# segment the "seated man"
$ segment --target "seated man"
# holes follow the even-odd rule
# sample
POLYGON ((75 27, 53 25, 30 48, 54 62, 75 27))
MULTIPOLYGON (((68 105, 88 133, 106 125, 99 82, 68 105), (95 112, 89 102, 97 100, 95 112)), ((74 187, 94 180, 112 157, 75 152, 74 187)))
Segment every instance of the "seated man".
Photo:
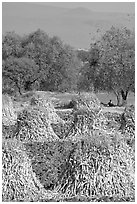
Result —
POLYGON ((110 107, 113 107, 114 105, 111 100, 108 102, 108 106, 110 107))

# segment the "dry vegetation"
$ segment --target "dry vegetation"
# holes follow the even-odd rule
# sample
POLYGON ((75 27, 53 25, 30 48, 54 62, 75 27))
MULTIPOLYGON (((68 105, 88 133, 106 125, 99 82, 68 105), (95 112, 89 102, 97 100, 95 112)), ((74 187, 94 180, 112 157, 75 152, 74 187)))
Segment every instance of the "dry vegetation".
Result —
POLYGON ((55 109, 50 100, 46 96, 36 94, 31 98, 28 106, 18 113, 17 118, 11 116, 10 112, 12 106, 12 113, 15 113, 11 98, 9 104, 5 101, 3 105, 3 112, 7 116, 6 123, 3 116, 2 163, 3 164, 2 175, 2 197, 3 201, 89 201, 134 201, 135 197, 135 180, 134 176, 135 172, 135 116, 133 107, 127 108, 123 111, 125 123, 123 123, 123 116, 119 113, 103 112, 99 102, 95 95, 91 94, 82 94, 72 100, 74 106, 73 110, 65 110, 55 109), (8 129, 4 128, 7 124, 8 129), (10 124, 11 119, 14 122, 10 124))

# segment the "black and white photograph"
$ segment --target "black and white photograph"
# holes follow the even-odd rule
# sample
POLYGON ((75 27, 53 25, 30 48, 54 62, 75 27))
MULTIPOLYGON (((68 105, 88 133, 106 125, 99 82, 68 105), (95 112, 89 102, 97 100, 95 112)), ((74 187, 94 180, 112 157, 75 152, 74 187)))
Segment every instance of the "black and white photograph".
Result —
POLYGON ((1 168, 2 176, 2 202, 130 202, 135 202, 135 1, 122 1, 110 2, 97 1, 77 2, 27 1, 22 2, 2 1, 2 31, 1 35, 2 41, 2 114, 2 164, 1 168))

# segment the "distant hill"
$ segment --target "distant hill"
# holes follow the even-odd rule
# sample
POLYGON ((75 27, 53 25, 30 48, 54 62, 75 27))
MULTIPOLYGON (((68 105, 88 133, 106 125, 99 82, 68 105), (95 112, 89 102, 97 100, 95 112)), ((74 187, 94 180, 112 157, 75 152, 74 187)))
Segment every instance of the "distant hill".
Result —
POLYGON ((135 18, 134 14, 118 13, 104 13, 92 11, 86 8, 80 7, 72 9, 68 8, 62 8, 51 6, 37 4, 31 3, 2 3, 2 31, 3 35, 6 31, 14 31, 19 34, 27 34, 38 29, 39 28, 43 30, 52 36, 55 35, 59 36, 65 43, 67 43, 76 48, 89 48, 91 41, 98 37, 101 34, 108 29, 113 25, 119 27, 127 27, 131 29, 135 29, 135 18), (97 30, 99 31, 97 35, 97 30))

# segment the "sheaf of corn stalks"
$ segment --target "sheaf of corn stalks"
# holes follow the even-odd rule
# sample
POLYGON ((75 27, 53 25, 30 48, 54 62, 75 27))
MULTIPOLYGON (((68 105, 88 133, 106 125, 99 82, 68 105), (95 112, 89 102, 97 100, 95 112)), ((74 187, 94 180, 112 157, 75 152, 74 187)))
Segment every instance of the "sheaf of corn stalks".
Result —
POLYGON ((129 106, 128 108, 127 106, 124 112, 121 116, 121 125, 120 129, 121 129, 123 136, 124 134, 127 141, 128 144, 133 147, 134 145, 135 147, 135 108, 133 106, 129 106))
POLYGON ((118 196, 119 198, 128 197, 134 197, 135 184, 135 180, 134 176, 135 172, 135 159, 134 150, 128 146, 125 140, 123 135, 117 130, 113 129, 107 127, 107 121, 108 119, 102 112, 100 108, 98 112, 93 108, 90 109, 86 107, 89 103, 84 101, 83 105, 78 107, 75 111, 74 123, 71 130, 66 138, 70 139, 76 144, 76 148, 72 152, 68 160, 64 166, 64 170, 60 178, 59 185, 58 189, 68 197, 83 195, 88 197, 92 197, 94 196, 99 197, 106 196, 111 197, 118 196), (81 106, 85 106, 88 111, 82 110, 85 109, 81 106))
POLYGON ((73 100, 74 105, 74 109, 79 110, 83 110, 88 111, 95 110, 93 111, 98 110, 100 109, 100 102, 96 96, 96 95, 92 93, 93 94, 85 93, 81 93, 80 95, 76 96, 73 100))
POLYGON ((11 100, 10 96, 6 95, 3 95, 2 98, 2 121, 3 125, 7 126, 14 125, 16 122, 17 116, 14 110, 13 105, 12 98, 11 100))
POLYGON ((15 138, 21 141, 28 142, 33 142, 40 141, 38 142, 51 141, 57 140, 59 139, 57 135, 54 132, 48 119, 46 114, 40 109, 36 107, 31 107, 33 108, 28 108, 24 110, 23 111, 23 112, 18 115, 17 122, 17 127, 16 131, 15 138))
POLYGON ((39 201, 45 199, 49 199, 53 197, 53 195, 51 194, 46 192, 43 187, 37 179, 35 173, 32 171, 31 162, 26 153, 25 152, 24 147, 19 141, 15 140, 4 140, 2 146, 2 164, 3 168, 2 169, 2 200, 6 202, 11 201, 9 202, 16 201, 23 201, 27 202, 34 201, 39 201))
POLYGON ((120 135, 116 141, 115 135, 111 135, 106 136, 101 133, 97 132, 90 138, 88 136, 87 141, 84 139, 79 140, 76 144, 76 148, 74 148, 64 166, 64 170, 62 170, 62 176, 60 177, 58 190, 65 194, 66 197, 79 196, 83 195, 89 197, 100 197, 107 196, 112 197, 116 196, 123 197, 129 197, 134 195, 135 186, 135 180, 134 175, 135 171, 134 166, 134 154, 129 148, 126 143, 119 139, 120 135))
POLYGON ((41 109, 45 114, 47 118, 50 122, 55 124, 59 123, 63 123, 64 125, 64 121, 58 116, 52 103, 50 99, 44 96, 40 96, 37 94, 35 94, 31 99, 30 105, 33 106, 37 106, 41 108, 41 109))

